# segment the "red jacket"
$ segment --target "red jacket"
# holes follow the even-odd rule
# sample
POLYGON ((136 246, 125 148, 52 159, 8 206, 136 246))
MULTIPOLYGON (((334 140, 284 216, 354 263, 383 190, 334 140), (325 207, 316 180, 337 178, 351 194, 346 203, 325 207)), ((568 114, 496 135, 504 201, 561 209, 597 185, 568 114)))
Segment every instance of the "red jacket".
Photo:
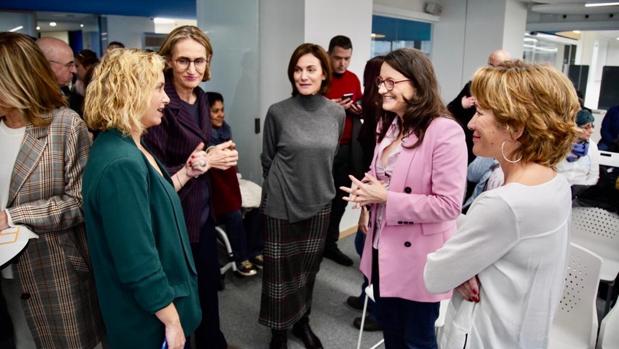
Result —
POLYGON ((227 170, 211 169, 207 172, 211 175, 212 201, 215 218, 219 218, 223 214, 235 211, 240 210, 242 202, 236 167, 232 167, 227 170))

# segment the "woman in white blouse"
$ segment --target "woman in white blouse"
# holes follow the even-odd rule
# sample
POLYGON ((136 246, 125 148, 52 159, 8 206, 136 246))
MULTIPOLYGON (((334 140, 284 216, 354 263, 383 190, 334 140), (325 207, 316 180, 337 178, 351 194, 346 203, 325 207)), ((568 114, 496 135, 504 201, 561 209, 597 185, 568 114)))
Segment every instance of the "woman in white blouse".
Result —
POLYGON ((472 316, 472 328, 458 348, 545 348, 551 322, 562 292, 568 242, 568 230, 571 208, 570 186, 566 179, 555 171, 555 167, 567 154, 575 137, 575 115, 579 108, 578 99, 570 81, 562 74, 550 66, 530 65, 518 61, 505 63, 497 67, 484 67, 477 71, 472 83, 472 92, 476 99, 477 112, 468 125, 473 132, 475 155, 497 158, 505 175, 505 183, 502 187, 482 193, 471 206, 466 217, 456 233, 442 248, 428 256, 424 274, 426 286, 430 292, 439 293, 455 288, 454 298, 460 297, 476 303, 472 316))

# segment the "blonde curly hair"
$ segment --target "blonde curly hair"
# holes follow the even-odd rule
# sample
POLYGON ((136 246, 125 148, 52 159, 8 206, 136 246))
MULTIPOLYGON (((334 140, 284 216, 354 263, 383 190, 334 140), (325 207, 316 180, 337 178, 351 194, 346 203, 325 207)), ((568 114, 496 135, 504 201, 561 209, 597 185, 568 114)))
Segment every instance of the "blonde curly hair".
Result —
POLYGON ((106 54, 100 64, 96 67, 91 81, 86 90, 84 108, 84 116, 87 124, 91 129, 103 131, 113 128, 117 129, 128 136, 132 131, 144 132, 144 127, 140 120, 147 109, 153 92, 159 77, 165 66, 164 58, 155 53, 134 49, 115 49, 106 54))
POLYGON ((568 153, 576 136, 575 116, 580 107, 576 91, 568 78, 551 66, 524 63, 520 61, 507 61, 496 67, 488 66, 478 69, 472 81, 471 90, 479 108, 492 111, 498 123, 510 128, 523 131, 518 140, 519 146, 512 154, 513 158, 518 158, 525 162, 532 162, 554 168, 568 153))

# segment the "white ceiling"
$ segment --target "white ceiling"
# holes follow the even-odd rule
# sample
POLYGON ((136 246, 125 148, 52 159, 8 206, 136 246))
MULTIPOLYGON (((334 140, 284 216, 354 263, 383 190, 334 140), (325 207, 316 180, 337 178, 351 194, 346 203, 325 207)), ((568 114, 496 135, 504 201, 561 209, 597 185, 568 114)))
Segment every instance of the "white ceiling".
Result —
POLYGON ((589 0, 591 1, 575 0, 537 0, 535 1, 522 1, 530 4, 530 10, 534 12, 549 14, 583 15, 592 14, 608 14, 615 13, 619 14, 619 6, 591 7, 585 7, 585 3, 594 2, 606 2, 611 1, 589 0))

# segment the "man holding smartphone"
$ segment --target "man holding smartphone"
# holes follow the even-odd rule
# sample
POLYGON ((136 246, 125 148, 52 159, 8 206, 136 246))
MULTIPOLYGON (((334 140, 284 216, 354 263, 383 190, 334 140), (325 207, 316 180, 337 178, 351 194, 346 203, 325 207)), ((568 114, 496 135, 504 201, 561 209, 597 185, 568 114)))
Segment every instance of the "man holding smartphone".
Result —
POLYGON ((333 175, 336 192, 336 196, 332 202, 331 216, 325 249, 324 256, 344 266, 353 266, 353 261, 338 248, 337 243, 339 236, 339 225, 347 204, 342 198, 346 194, 339 189, 340 186, 350 186, 351 182, 347 175, 351 174, 358 178, 362 177, 366 169, 362 169, 362 150, 357 138, 361 125, 361 105, 357 103, 362 97, 360 81, 356 75, 348 70, 352 54, 352 43, 349 37, 338 35, 330 40, 328 52, 330 56, 333 69, 333 75, 330 86, 325 96, 344 107, 346 111, 345 125, 339 143, 338 151, 335 156, 333 167, 333 175))

